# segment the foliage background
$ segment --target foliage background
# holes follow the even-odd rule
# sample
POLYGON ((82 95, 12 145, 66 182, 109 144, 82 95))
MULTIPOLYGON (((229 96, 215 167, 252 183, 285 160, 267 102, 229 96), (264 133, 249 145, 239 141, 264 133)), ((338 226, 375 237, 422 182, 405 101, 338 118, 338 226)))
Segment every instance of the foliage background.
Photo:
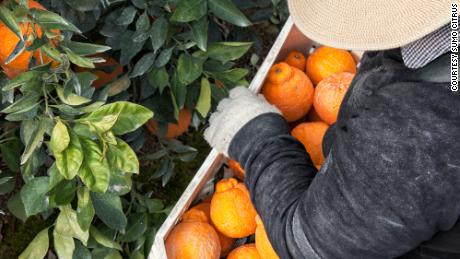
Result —
MULTIPOLYGON (((199 7, 194 13, 188 9, 180 15, 175 12, 180 0, 42 0, 42 4, 74 24, 83 33, 73 35, 72 40, 110 46, 106 54, 114 58, 124 66, 125 73, 114 82, 97 91, 96 94, 106 93, 105 103, 128 101, 143 105, 153 110, 161 132, 166 130, 167 123, 176 121, 179 110, 186 106, 194 111, 192 125, 187 134, 169 141, 153 136, 143 127, 123 136, 140 159, 140 173, 126 183, 126 191, 120 192, 122 211, 127 221, 125 230, 115 230, 107 225, 98 212, 93 220, 88 243, 86 247, 76 240, 73 258, 108 258, 146 258, 156 230, 161 224, 171 207, 181 194, 210 149, 202 138, 202 131, 205 125, 207 116, 232 87, 249 82, 278 33, 287 16, 286 2, 281 0, 256 0, 214 1, 224 4, 226 10, 233 9, 225 5, 233 3, 237 8, 233 13, 221 13, 216 15, 216 6, 210 7, 212 1, 181 1, 186 2, 207 4, 208 11, 204 15, 199 7), (236 42, 226 45, 217 42, 236 42), (216 86, 220 80, 223 86, 216 86)), ((24 222, 15 217, 7 205, 9 201, 20 193, 24 183, 24 170, 19 167, 18 159, 25 149, 20 140, 18 130, 10 131, 12 125, 2 113, 1 125, 3 134, 0 141, 2 159, 0 179, 8 179, 0 182, 0 258, 15 258, 22 252, 40 231, 55 224, 60 209, 50 208, 29 217, 24 222)), ((71 188, 67 204, 77 208, 77 190, 85 185, 79 182, 76 188, 71 188)), ((32 173, 38 176, 45 176, 52 163, 51 159, 32 173)), ((48 257, 53 258, 56 253, 51 240, 48 257)), ((2 87, 9 81, 3 77, 2 87)), ((70 33, 62 32, 70 38, 70 33)))

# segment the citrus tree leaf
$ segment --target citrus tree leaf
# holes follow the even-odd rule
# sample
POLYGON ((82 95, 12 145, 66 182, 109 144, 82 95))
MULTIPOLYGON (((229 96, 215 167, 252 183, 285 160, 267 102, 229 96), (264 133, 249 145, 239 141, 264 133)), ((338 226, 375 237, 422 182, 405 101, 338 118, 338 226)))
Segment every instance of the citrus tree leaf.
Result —
POLYGON ((61 87, 56 87, 56 91, 60 100, 64 103, 68 105, 75 106, 77 106, 88 103, 92 100, 91 99, 71 93, 66 96, 64 93, 64 89, 61 87))
POLYGON ((251 47, 252 43, 248 42, 217 42, 211 44, 208 48, 208 53, 209 58, 224 62, 235 60, 243 56, 251 47))
POLYGON ((57 122, 52 132, 51 137, 49 144, 51 151, 52 149, 54 153, 59 153, 64 151, 68 146, 70 142, 70 137, 67 128, 64 123, 63 124, 61 120, 57 120, 57 122))
POLYGON ((194 40, 199 48, 204 51, 208 50, 207 49, 208 31, 208 21, 206 16, 205 16, 200 19, 196 21, 193 22, 191 26, 191 30, 194 40))
POLYGON ((150 35, 152 46, 155 54, 164 44, 166 40, 168 31, 168 23, 167 19, 162 16, 155 20, 150 31, 150 35))
POLYGON ((218 17, 235 25, 242 27, 246 27, 251 25, 251 23, 246 17, 235 5, 231 0, 209 0, 209 10, 213 13, 218 17))
POLYGON ((35 177, 25 184, 22 188, 20 192, 21 200, 25 210, 27 217, 33 215, 37 214, 44 211, 48 208, 48 199, 46 195, 48 190, 49 177, 35 177))
POLYGON ((99 3, 99 1, 89 0, 66 0, 64 1, 74 9, 82 12, 89 11, 90 11, 96 8, 99 3))
POLYGON ((117 145, 109 145, 107 156, 109 163, 113 169, 115 168, 123 172, 129 173, 133 173, 138 174, 139 172, 139 162, 137 158, 136 154, 128 144, 121 139, 117 138, 117 145))
POLYGON ((62 152, 56 153, 58 152, 53 152, 56 160, 56 166, 58 170, 65 178, 69 180, 74 178, 77 173, 83 162, 83 155, 82 146, 80 142, 79 138, 76 134, 71 131, 69 135, 70 137, 70 141, 68 147, 62 152))
POLYGON ((80 67, 89 68, 95 68, 94 64, 90 59, 83 57, 80 56, 75 53, 70 49, 66 47, 63 47, 64 50, 67 55, 67 56, 72 63, 80 67))
POLYGON ((21 199, 20 193, 17 193, 9 199, 7 203, 8 210, 16 217, 22 221, 23 222, 25 222, 28 216, 26 214, 24 206, 21 199))
POLYGON ((49 245, 48 228, 46 228, 39 232, 29 244, 25 250, 20 254, 18 258, 21 259, 35 259, 44 258, 46 255, 48 251, 49 245))
POLYGON ((181 54, 179 57, 177 67, 177 73, 178 79, 182 85, 187 85, 191 83, 201 76, 203 70, 203 66, 204 60, 187 54, 181 54))
POLYGON ((201 86, 200 95, 197 102, 195 109, 200 113, 202 117, 206 117, 211 107, 211 89, 209 81, 205 78, 203 77, 201 81, 201 86))
POLYGON ((113 229, 120 230, 124 230, 127 224, 127 220, 125 215, 122 209, 121 199, 117 196, 112 194, 106 193, 99 193, 91 192, 91 196, 97 217, 109 227, 113 229))
POLYGON ((20 74, 16 77, 7 83, 2 89, 3 92, 15 89, 15 88, 33 81, 37 80, 39 76, 41 73, 37 71, 28 71, 20 74))
POLYGON ((162 68, 153 68, 148 74, 148 80, 151 85, 158 88, 160 92, 161 93, 162 93, 164 89, 169 83, 169 75, 167 72, 165 67, 160 67, 162 68))
POLYGON ((114 170, 111 174, 110 179, 109 186, 107 190, 109 193, 120 196, 124 195, 130 192, 132 187, 132 184, 131 175, 126 173, 115 171, 114 170))
POLYGON ((154 63, 156 54, 152 52, 151 53, 145 54, 136 64, 130 76, 131 78, 139 76, 145 74, 153 64, 154 63))
POLYGON ((146 108, 140 105, 128 102, 123 101, 119 101, 102 106, 95 111, 91 113, 83 119, 90 120, 98 120, 108 115, 118 115, 118 118, 112 129, 113 133, 117 135, 121 135, 135 130, 144 124, 148 120, 152 118, 153 112, 146 108))
POLYGON ((89 232, 87 229, 86 231, 81 228, 77 221, 77 216, 76 212, 72 209, 71 205, 60 206, 60 212, 56 220, 55 231, 60 234, 64 236, 72 237, 80 240, 84 244, 86 245, 89 237, 89 232))
POLYGON ((64 18, 57 14, 50 11, 33 8, 30 11, 31 16, 40 24, 46 28, 49 29, 61 29, 70 31, 75 32, 80 34, 81 32, 79 29, 70 22, 64 18))
POLYGON ((73 253, 75 249, 75 244, 73 238, 69 236, 63 235, 56 231, 56 227, 53 231, 54 250, 55 250, 57 255, 59 259, 72 259, 73 257, 73 253))
POLYGON ((158 56, 154 64, 157 68, 165 66, 170 60, 174 49, 175 49, 174 45, 173 47, 167 48, 162 50, 158 56))
POLYGON ((1 112, 6 113, 12 113, 23 112, 31 109, 36 106, 39 100, 40 96, 37 94, 33 92, 29 92, 23 96, 15 102, 2 110, 1 112))
POLYGON ((116 21, 116 24, 121 25, 127 25, 133 22, 137 12, 136 8, 132 6, 128 6, 130 7, 125 8, 119 17, 116 21))
POLYGON ((18 38, 22 41, 24 41, 24 40, 19 24, 14 16, 14 13, 9 10, 8 8, 3 5, 0 5, 0 19, 11 31, 15 33, 18 38))
POLYGON ((19 172, 20 170, 20 159, 23 146, 20 140, 16 138, 13 139, 13 140, 6 142, 0 144, 0 149, 2 154, 2 158, 3 160, 11 171, 15 172, 19 172))
POLYGON ((139 31, 146 31, 148 30, 150 26, 150 21, 146 11, 137 19, 136 24, 136 30, 139 31))
POLYGON ((71 51, 77 55, 82 56, 92 55, 97 53, 101 53, 109 50, 112 49, 108 46, 101 45, 88 43, 80 42, 70 41, 65 43, 65 47, 66 45, 71 51))
POLYGON ((171 21, 178 22, 188 22, 196 20, 202 17, 207 14, 207 0, 179 0, 179 1, 173 14, 171 17, 171 21))
POLYGON ((81 137, 81 141, 85 157, 84 161, 78 173, 83 182, 91 191, 98 192, 105 192, 108 187, 110 175, 110 170, 107 161, 103 155, 102 151, 98 144, 94 141, 90 139, 81 137))
POLYGON ((116 249, 122 251, 121 245, 112 240, 99 231, 96 227, 92 226, 91 225, 90 231, 91 237, 95 239, 97 243, 98 243, 104 246, 104 247, 116 249))
POLYGON ((142 213, 143 214, 134 214, 129 218, 128 225, 124 234, 120 236, 119 240, 122 242, 133 242, 139 239, 145 232, 147 228, 147 218, 146 214, 142 213))
POLYGON ((75 248, 73 256, 73 259, 91 259, 92 257, 90 252, 80 241, 76 240, 74 241, 75 245, 75 248))
POLYGON ((94 209, 91 199, 90 195, 90 191, 87 187, 82 187, 78 189, 77 194, 78 199, 77 208, 77 219, 78 223, 83 230, 88 230, 91 225, 95 212, 94 209))

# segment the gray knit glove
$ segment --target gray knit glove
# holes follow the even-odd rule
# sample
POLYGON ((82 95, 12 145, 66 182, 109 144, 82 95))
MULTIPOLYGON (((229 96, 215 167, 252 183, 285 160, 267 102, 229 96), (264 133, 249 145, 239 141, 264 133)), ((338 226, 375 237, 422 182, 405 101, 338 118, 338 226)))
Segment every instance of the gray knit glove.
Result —
POLYGON ((274 113, 281 114, 281 112, 274 106, 268 103, 262 95, 257 95, 251 92, 245 87, 239 87, 234 88, 230 91, 229 98, 223 99, 219 104, 216 111, 211 116, 209 120, 210 126, 205 130, 204 137, 208 143, 219 152, 225 154, 223 155, 228 156, 228 148, 233 138, 240 129, 247 123, 254 118, 262 114, 269 113, 274 113))

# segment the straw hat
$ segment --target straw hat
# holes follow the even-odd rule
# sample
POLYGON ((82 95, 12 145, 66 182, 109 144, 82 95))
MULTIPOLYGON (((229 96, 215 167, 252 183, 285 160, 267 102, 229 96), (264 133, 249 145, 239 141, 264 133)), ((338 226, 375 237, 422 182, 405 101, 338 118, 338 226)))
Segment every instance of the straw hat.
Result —
POLYGON ((307 36, 318 43, 338 48, 358 50, 380 50, 400 47, 416 40, 432 32, 446 24, 450 21, 450 0, 288 0, 289 7, 292 18, 297 27, 307 36))

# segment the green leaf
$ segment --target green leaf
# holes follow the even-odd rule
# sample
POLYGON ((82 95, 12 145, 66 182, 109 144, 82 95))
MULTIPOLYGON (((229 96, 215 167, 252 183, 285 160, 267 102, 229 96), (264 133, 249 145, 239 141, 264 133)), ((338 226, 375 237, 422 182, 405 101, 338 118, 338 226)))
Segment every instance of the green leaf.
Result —
POLYGON ((105 247, 110 248, 116 249, 122 251, 121 245, 107 237, 96 228, 97 227, 91 226, 90 231, 91 237, 93 237, 96 241, 98 243, 105 247))
POLYGON ((123 101, 119 101, 102 106, 98 109, 87 116, 83 119, 94 120, 101 119, 108 115, 118 115, 118 119, 114 126, 113 125, 112 131, 117 135, 121 135, 135 130, 141 126, 150 119, 152 118, 153 114, 150 110, 140 105, 123 101))
POLYGON ((74 249, 73 259, 92 259, 90 251, 83 245, 78 241, 76 241, 78 240, 74 241, 75 245, 75 251, 74 249))
POLYGON ((111 83, 110 82, 108 93, 107 93, 109 97, 114 96, 121 93, 129 88, 131 84, 131 82, 127 74, 125 74, 125 75, 117 79, 111 83))
POLYGON ((208 50, 207 49, 208 31, 208 21, 206 16, 199 20, 192 23, 191 30, 194 40, 199 48, 204 51, 208 50))
POLYGON ((87 124, 89 127, 93 132, 102 134, 112 129, 118 118, 118 115, 108 115, 103 117, 99 120, 83 120, 82 123, 87 124))
POLYGON ((201 81, 201 86, 200 95, 197 103, 195 109, 200 113, 202 117, 206 117, 211 107, 211 89, 209 81, 205 78, 203 77, 201 81))
POLYGON ((95 66, 93 62, 89 59, 78 55, 68 48, 66 47, 62 47, 67 55, 70 61, 74 64, 80 67, 89 68, 95 68, 95 66))
POLYGON ((65 1, 69 6, 78 11, 83 12, 90 11, 96 9, 99 2, 98 1, 90 0, 65 0, 65 1))
POLYGON ((0 195, 2 195, 12 192, 16 185, 15 175, 11 172, 8 171, 0 173, 0 195))
POLYGON ((48 175, 50 178, 48 187, 48 191, 50 191, 54 188, 59 185, 59 183, 63 181, 65 179, 59 172, 56 166, 56 162, 55 164, 54 162, 48 170, 48 175))
POLYGON ((179 57, 177 67, 177 73, 178 79, 182 85, 187 85, 191 83, 201 76, 203 70, 203 66, 204 60, 187 54, 181 54, 179 57))
POLYGON ((64 89, 61 87, 56 87, 56 91, 60 100, 67 105, 76 106, 88 103, 92 100, 72 93, 71 93, 66 96, 65 97, 64 89))
POLYGON ((13 12, 11 12, 8 8, 3 5, 0 5, 0 19, 11 31, 15 33, 18 38, 22 41, 24 40, 19 24, 16 20, 16 19, 13 12))
POLYGON ((115 195, 120 196, 124 195, 130 192, 132 187, 132 184, 131 175, 120 171, 114 171, 111 173, 109 185, 107 192, 115 195))
POLYGON ((139 31, 146 31, 148 30, 150 26, 150 22, 149 18, 147 14, 147 12, 144 12, 138 19, 136 22, 136 30, 139 31))
POLYGON ((71 205, 60 206, 60 212, 56 220, 55 231, 60 234, 65 236, 72 237, 78 239, 86 246, 89 236, 89 232, 87 229, 86 231, 81 228, 77 221, 77 216, 76 212, 72 209, 71 205))
POLYGON ((153 68, 148 74, 148 80, 151 85, 158 88, 160 91, 160 93, 162 93, 164 89, 169 83, 169 75, 167 72, 165 67, 160 67, 162 68, 153 68))
POLYGON ((50 43, 47 44, 42 46, 39 50, 40 58, 43 55, 41 51, 43 51, 47 56, 55 61, 60 62, 62 62, 61 56, 61 52, 60 52, 50 43))
POLYGON ((21 157, 21 165, 25 164, 33 153, 42 143, 44 134, 46 130, 46 125, 44 121, 45 120, 40 120, 38 125, 33 132, 33 135, 31 135, 29 140, 25 142, 26 146, 24 151, 21 157))
POLYGON ((118 169, 123 172, 139 174, 139 162, 135 153, 128 144, 121 139, 117 138, 117 145, 109 145, 107 156, 110 165, 114 168, 118 169))
POLYGON ((136 64, 130 76, 131 78, 139 76, 145 74, 145 73, 153 64, 155 60, 155 53, 151 52, 143 56, 136 64))
POLYGON ((70 137, 67 128, 64 123, 61 122, 61 120, 57 120, 57 122, 52 132, 51 137, 49 144, 49 145, 51 149, 55 153, 60 153, 64 151, 68 146, 70 142, 70 137))
POLYGON ((152 47, 155 53, 163 46, 166 40, 168 31, 168 21, 162 16, 155 20, 150 31, 150 36, 152 44, 152 47))
POLYGON ((17 193, 9 199, 7 203, 8 210, 16 217, 22 221, 23 222, 25 222, 28 216, 26 214, 24 206, 21 199, 20 193, 17 193))
POLYGON ((127 25, 133 22, 137 12, 136 8, 132 6, 128 6, 130 7, 125 8, 119 17, 116 21, 116 24, 119 25, 127 25))
POLYGON ((155 65, 157 68, 165 66, 170 60, 174 49, 176 47, 172 46, 174 47, 167 48, 162 50, 157 58, 155 62, 155 65))
POLYGON ((29 244, 25 250, 20 254, 18 258, 21 259, 37 259, 44 258, 46 255, 48 251, 49 245, 48 228, 46 228, 39 232, 29 244))
POLYGON ((9 169, 14 172, 19 172, 20 170, 20 159, 23 146, 20 140, 16 138, 13 139, 13 140, 6 142, 0 144, 0 148, 2 155, 3 162, 5 162, 9 169))
POLYGON ((48 199, 46 195, 48 190, 48 186, 49 178, 47 177, 37 177, 32 179, 23 186, 20 192, 21 200, 24 205, 25 211, 27 216, 34 215, 44 211, 48 208, 48 199))
POLYGON ((125 232, 119 239, 122 242, 133 242, 140 238, 145 232, 147 228, 147 218, 146 214, 132 214, 134 215, 130 216, 128 226, 125 232))
POLYGON ((163 202, 159 199, 146 199, 145 202, 145 204, 149 213, 156 213, 164 209, 164 207, 163 202))
POLYGON ((112 49, 108 46, 101 45, 88 43, 70 41, 65 43, 65 47, 66 46, 75 54, 81 56, 94 55, 92 54, 101 53, 109 50, 112 49))
POLYGON ((118 196, 106 193, 98 193, 92 192, 91 195, 96 214, 101 221, 111 228, 122 231, 124 230, 127 224, 127 220, 122 208, 121 200, 118 196))
POLYGON ((56 227, 53 231, 54 248, 59 259, 72 259, 73 257, 73 253, 75 249, 75 244, 73 238, 69 236, 63 235, 56 231, 56 227))
MULTIPOLYGON (((77 188, 76 185, 76 181, 74 180, 70 181, 66 180, 63 180, 54 188, 53 189, 50 193, 56 205, 66 205, 71 203, 75 196, 75 192, 77 188)), ((50 189, 49 186, 48 189, 50 189)))
POLYGON ((118 251, 112 251, 112 252, 105 256, 104 259, 123 259, 123 258, 118 251))
POLYGON ((175 22, 188 22, 196 20, 202 17, 207 14, 207 0, 179 0, 179 1, 173 14, 170 19, 175 22))
POLYGON ((12 104, 2 110, 1 112, 6 113, 14 113, 27 111, 31 109, 36 106, 39 102, 39 100, 40 96, 33 92, 29 92, 23 96, 18 100, 12 104))
POLYGON ((90 195, 90 191, 87 187, 82 187, 78 189, 77 194, 78 199, 77 218, 78 223, 83 230, 88 230, 91 225, 95 212, 94 209, 91 199, 90 195))
POLYGON ((217 42, 212 44, 208 47, 208 51, 207 53, 210 58, 223 62, 227 62, 230 61, 235 60, 243 56, 251 47, 252 43, 244 42, 217 42))
POLYGON ((83 155, 82 146, 80 142, 79 138, 76 134, 71 131, 70 134, 70 141, 68 146, 63 152, 59 153, 53 152, 56 160, 56 164, 57 168, 61 174, 68 180, 73 179, 79 170, 82 164, 83 160, 83 155))
POLYGON ((13 79, 7 84, 2 88, 2 91, 8 91, 32 81, 37 80, 39 76, 41 73, 37 71, 28 71, 26 72, 20 73, 18 76, 13 79))
POLYGON ((108 187, 110 175, 110 170, 107 161, 103 155, 102 151, 98 144, 94 141, 90 139, 86 138, 81 139, 83 149, 85 156, 84 161, 78 173, 83 182, 91 191, 98 192, 105 192, 108 187))
POLYGON ((59 15, 50 11, 33 8, 33 9, 30 10, 30 13, 35 20, 46 28, 49 29, 59 29, 66 30, 74 32, 81 34, 81 31, 71 23, 59 15))
POLYGON ((251 25, 251 23, 246 17, 235 5, 231 0, 209 0, 209 7, 210 11, 214 13, 218 17, 226 21, 238 26, 242 27, 246 27, 251 25))

